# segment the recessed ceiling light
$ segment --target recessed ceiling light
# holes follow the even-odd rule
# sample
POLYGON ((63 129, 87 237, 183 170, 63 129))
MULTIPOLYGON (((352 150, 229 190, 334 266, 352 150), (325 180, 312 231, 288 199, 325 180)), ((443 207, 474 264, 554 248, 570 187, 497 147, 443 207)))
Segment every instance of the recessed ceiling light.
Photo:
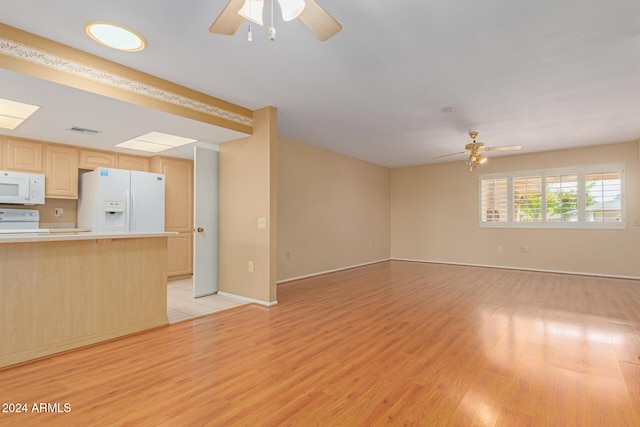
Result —
POLYGON ((152 132, 115 145, 117 147, 127 148, 140 151, 153 152, 159 152, 194 142, 198 141, 197 140, 156 132, 152 132))
POLYGON ((146 42, 143 36, 133 30, 118 24, 104 21, 92 21, 85 24, 85 33, 94 40, 108 47, 113 48, 118 50, 134 52, 143 50, 146 46, 146 42))
POLYGON ((41 107, 0 98, 0 128, 11 129, 16 129, 23 121, 29 117, 41 107))
POLYGON ((443 109, 442 107, 442 112, 448 113, 452 113, 456 111, 457 110, 453 107, 444 107, 443 109))

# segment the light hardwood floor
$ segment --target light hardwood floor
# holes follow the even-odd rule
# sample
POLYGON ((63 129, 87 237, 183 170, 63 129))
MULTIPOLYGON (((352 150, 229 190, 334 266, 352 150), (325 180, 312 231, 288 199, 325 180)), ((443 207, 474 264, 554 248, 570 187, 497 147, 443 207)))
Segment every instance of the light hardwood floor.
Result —
POLYGON ((171 426, 373 426, 377 425, 476 426, 640 426, 640 281, 392 261, 279 285, 278 305, 270 308, 247 305, 130 337, 0 371, 0 402, 17 403, 56 403, 70 406, 69 413, 0 413, 0 425, 171 426))

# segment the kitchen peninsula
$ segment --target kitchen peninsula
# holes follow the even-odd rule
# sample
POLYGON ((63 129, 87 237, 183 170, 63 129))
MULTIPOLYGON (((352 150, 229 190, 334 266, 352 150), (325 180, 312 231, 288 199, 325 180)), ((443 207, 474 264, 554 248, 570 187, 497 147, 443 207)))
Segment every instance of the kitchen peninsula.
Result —
POLYGON ((29 235, 0 235, 0 298, 3 302, 0 314, 0 367, 6 366, 153 328, 168 324, 166 306, 167 262, 167 238, 177 233, 128 233, 124 234, 79 232, 29 235))

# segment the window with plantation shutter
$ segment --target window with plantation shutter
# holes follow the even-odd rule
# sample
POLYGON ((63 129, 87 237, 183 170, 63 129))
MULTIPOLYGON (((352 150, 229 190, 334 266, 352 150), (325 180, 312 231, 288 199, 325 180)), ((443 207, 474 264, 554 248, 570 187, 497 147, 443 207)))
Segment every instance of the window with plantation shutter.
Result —
POLYGON ((595 172, 587 173, 585 179, 586 201, 586 221, 592 223, 614 223, 621 222, 623 217, 622 202, 621 171, 615 171, 595 172))
POLYGON ((513 221, 518 222, 525 222, 529 223, 542 221, 542 176, 532 176, 528 177, 514 177, 512 186, 513 192, 513 221))
POLYGON ((508 221, 508 191, 506 178, 500 178, 496 179, 486 179, 481 181, 481 204, 480 209, 482 222, 492 223, 497 226, 506 224, 508 221))
POLYGON ((595 165, 535 171, 525 171, 500 174, 479 175, 479 223, 481 227, 598 228, 625 228, 624 164, 612 164, 608 165, 595 165))
POLYGON ((578 174, 572 173, 570 174, 560 174, 554 175, 552 174, 545 176, 546 200, 546 221, 559 223, 566 222, 576 222, 579 220, 578 201, 578 174))

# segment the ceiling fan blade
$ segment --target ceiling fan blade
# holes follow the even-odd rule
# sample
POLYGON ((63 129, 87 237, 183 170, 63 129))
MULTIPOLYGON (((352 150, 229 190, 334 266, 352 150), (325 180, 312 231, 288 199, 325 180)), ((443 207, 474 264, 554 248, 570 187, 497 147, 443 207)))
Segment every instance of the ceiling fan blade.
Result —
POLYGON ((305 0, 306 5, 303 11, 298 17, 322 42, 327 40, 342 30, 342 26, 314 0, 305 0))
POLYGON ((240 25, 244 22, 244 18, 238 14, 245 0, 230 0, 217 18, 213 23, 209 29, 209 32, 226 35, 231 35, 235 34, 240 25))
POLYGON ((436 159, 450 156, 464 154, 468 151, 461 151, 463 152, 452 153, 439 156, 433 158, 436 159))
POLYGON ((485 151, 510 151, 519 150, 523 147, 519 146, 500 146, 496 147, 486 147, 481 150, 485 151))

